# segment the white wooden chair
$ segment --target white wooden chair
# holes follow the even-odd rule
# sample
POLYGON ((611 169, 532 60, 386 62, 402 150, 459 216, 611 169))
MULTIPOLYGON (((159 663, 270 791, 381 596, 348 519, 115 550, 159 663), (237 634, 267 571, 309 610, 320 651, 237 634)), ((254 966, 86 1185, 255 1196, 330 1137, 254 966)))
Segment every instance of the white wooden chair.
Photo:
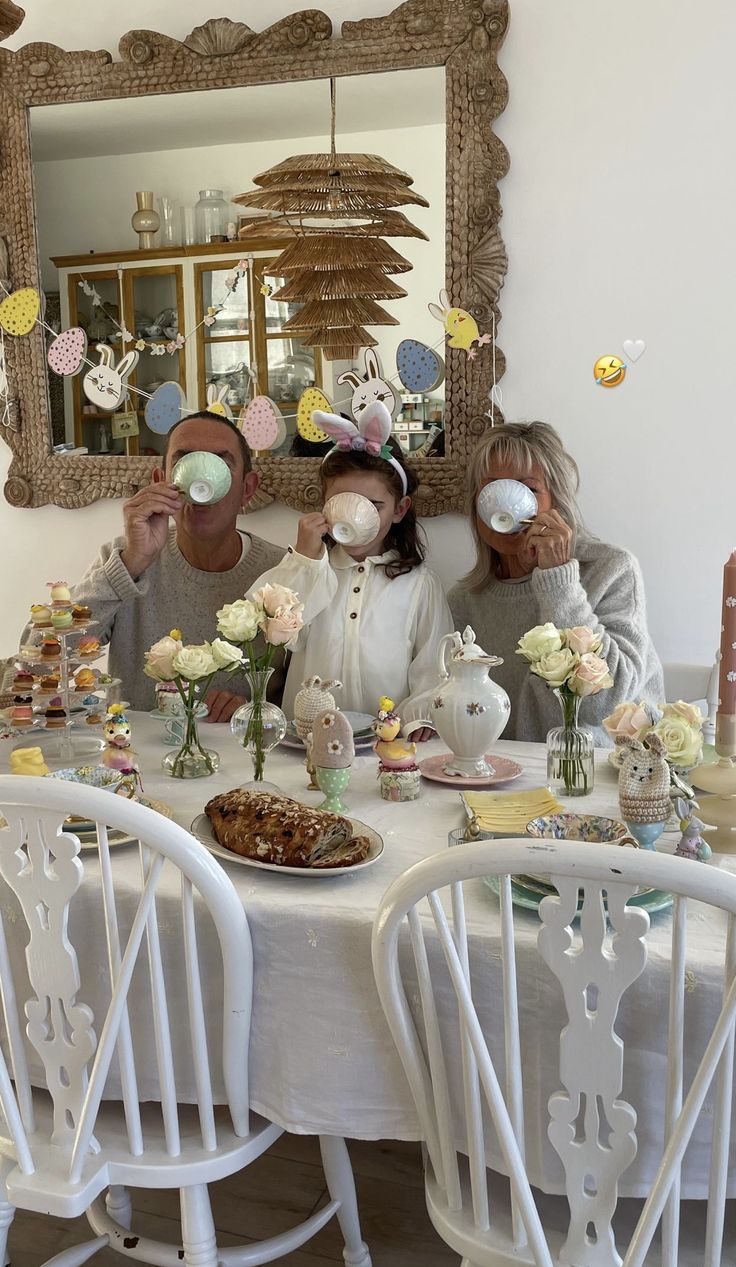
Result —
POLYGON ((718 687, 720 651, 717 651, 713 666, 703 666, 674 662, 663 665, 664 688, 666 701, 673 702, 678 700, 705 705, 707 717, 703 727, 705 742, 712 744, 715 740, 715 720, 718 704, 718 687))
MULTIPOLYGON (((731 1130, 736 999, 736 877, 713 867, 648 851, 566 842, 497 840, 463 845, 426 859, 397 879, 385 895, 374 923, 372 953, 378 991, 416 1103, 426 1143, 426 1200, 434 1227, 468 1267, 569 1264, 576 1267, 657 1266, 733 1267, 736 1257, 734 1223, 724 1237, 724 1216, 731 1130), (617 1207, 619 1178, 637 1154, 636 1110, 621 1097, 626 1050, 615 1028, 621 997, 646 968, 649 918, 645 910, 624 904, 640 884, 679 894, 673 907, 664 1151, 651 1192, 638 1218, 639 1203, 624 1201, 615 1219, 623 1260, 615 1244, 612 1220, 617 1207), (524 1055, 520 1035, 514 919, 510 876, 547 872, 559 892, 542 900, 537 951, 559 984, 568 1018, 560 1034, 559 1090, 548 1101, 548 1137, 564 1168, 566 1199, 533 1194, 525 1170, 523 1091, 524 1055), (705 1049, 689 1087, 683 1084, 683 1051, 687 898, 691 897, 727 912, 722 1008, 710 1035, 698 1033, 698 1051, 705 1049), (688 1218, 680 1230, 680 1180, 683 1155, 714 1077, 712 1141, 706 1231, 694 1257, 685 1256, 688 1218), (479 970, 488 972, 495 952, 470 953, 462 881, 498 875, 501 910, 500 941, 502 991, 484 994, 484 1030, 473 1002, 482 994, 479 970), (487 1169, 488 1143, 501 1153, 510 1183, 487 1169), (583 910, 573 932, 579 885, 583 890, 583 910), (490 1037, 503 1067, 496 1068, 487 1043, 490 1037), (661 1248, 649 1249, 661 1221, 661 1248), (607 916, 600 894, 607 891, 607 916)), ((525 959, 526 977, 538 975, 525 959)), ((549 974, 540 963, 546 990, 549 974)))
MULTIPOLYGON (((251 938, 242 903, 223 868, 187 831, 147 808, 104 791, 44 778, 0 776, 0 872, 7 888, 0 904, 0 981, 5 1027, 0 1066, 0 1265, 5 1262, 8 1232, 16 1207, 72 1219, 86 1212, 97 1238, 49 1260, 60 1267, 75 1267, 107 1243, 131 1258, 172 1267, 252 1267, 296 1250, 336 1215, 345 1236, 344 1261, 352 1267, 370 1267, 370 1257, 361 1237, 351 1168, 344 1139, 320 1140, 330 1201, 294 1230, 259 1243, 218 1250, 207 1185, 252 1163, 283 1133, 281 1128, 250 1111, 248 1069, 253 973, 251 938), (146 1240, 132 1229, 128 1187, 180 1189, 182 1247, 146 1240), (97 872, 108 954, 93 969, 83 944, 75 948, 71 939, 86 862, 97 872), (128 833, 140 841, 140 885, 117 886, 107 827, 128 833), (181 922, 168 920, 164 955, 155 899, 164 866, 170 883, 172 864, 179 872, 181 922), (209 1049, 202 990, 222 992, 222 1061, 212 1062, 209 1049), (105 1015, 96 1017, 80 995, 80 967, 104 977, 100 987, 109 1004, 105 1015), (69 813, 97 822, 97 848, 79 853, 79 839, 61 828, 69 813), (155 1034, 156 1068, 140 1067, 132 1038, 144 1024, 155 1034), (206 935, 222 954, 222 970, 201 979, 198 943, 206 935), (128 1006, 133 973, 150 986, 150 1014, 143 1017, 128 1006), (183 1067, 196 1086, 196 1104, 180 1105, 177 1091, 183 1067), (175 965, 185 1005, 176 1009, 167 995, 168 975, 175 965), (122 1102, 104 1098, 110 1070, 122 1086, 122 1102), (225 1087, 226 1107, 213 1106, 213 1085, 225 1087), (42 1090, 31 1085, 31 1064, 41 1069, 42 1090), (25 942, 25 977, 17 968, 25 942)), ((220 1051, 219 1035, 209 1033, 209 1046, 220 1051)))

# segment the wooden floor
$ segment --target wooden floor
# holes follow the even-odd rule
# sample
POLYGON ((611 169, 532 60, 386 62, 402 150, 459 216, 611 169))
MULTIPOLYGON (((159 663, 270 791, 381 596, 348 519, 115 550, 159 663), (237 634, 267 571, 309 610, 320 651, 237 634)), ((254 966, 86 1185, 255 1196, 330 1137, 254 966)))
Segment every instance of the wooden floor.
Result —
MULTIPOLYGON (((419 1145, 392 1141, 350 1143, 364 1238, 370 1247, 374 1267, 459 1267, 459 1259, 434 1232, 426 1212, 419 1145)), ((317 1141, 313 1138, 284 1135, 264 1157, 241 1173, 210 1187, 219 1244, 223 1247, 275 1235, 307 1217, 326 1197, 317 1141)), ((84 1218, 71 1223, 18 1210, 10 1232, 9 1249, 12 1267, 36 1267, 61 1250, 93 1236, 84 1218)), ((177 1193, 136 1191, 132 1193, 134 1208, 141 1212, 135 1226, 144 1234, 178 1243, 177 1193)), ((342 1241, 335 1219, 301 1250, 278 1261, 292 1267, 331 1267, 342 1262, 342 1241)), ((120 1267, 123 1257, 106 1249, 93 1257, 91 1267, 120 1267)))

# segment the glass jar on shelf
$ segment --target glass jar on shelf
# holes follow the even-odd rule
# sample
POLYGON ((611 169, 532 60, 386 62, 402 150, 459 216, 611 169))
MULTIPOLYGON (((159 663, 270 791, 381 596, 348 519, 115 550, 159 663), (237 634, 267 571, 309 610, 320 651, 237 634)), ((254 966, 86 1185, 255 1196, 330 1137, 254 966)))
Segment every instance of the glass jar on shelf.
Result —
POLYGON ((226 241, 226 229, 229 213, 229 204, 225 201, 222 190, 211 189, 199 191, 199 199, 195 208, 195 217, 198 242, 205 244, 226 241))

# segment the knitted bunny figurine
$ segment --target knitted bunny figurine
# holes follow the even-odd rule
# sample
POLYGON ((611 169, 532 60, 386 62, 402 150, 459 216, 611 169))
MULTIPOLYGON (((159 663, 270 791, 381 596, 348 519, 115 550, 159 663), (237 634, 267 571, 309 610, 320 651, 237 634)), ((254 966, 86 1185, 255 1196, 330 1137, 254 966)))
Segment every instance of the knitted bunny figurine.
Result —
POLYGON ((643 848, 654 849, 656 841, 661 834, 670 811, 670 772, 665 756, 664 744, 656 732, 649 732, 644 743, 627 735, 616 736, 616 744, 625 750, 619 773, 619 799, 621 815, 632 834, 643 848))
POLYGON ((294 701, 294 723, 297 734, 304 744, 307 752, 306 765, 309 776, 308 788, 313 790, 318 788, 314 774, 314 766, 311 754, 311 736, 313 723, 316 716, 327 709, 333 709, 337 707, 332 688, 340 688, 343 684, 337 679, 322 679, 316 675, 303 681, 294 701))
POLYGON ((326 798, 318 808, 337 813, 346 813, 346 808, 340 799, 350 780, 350 770, 355 754, 353 732, 348 718, 337 709, 328 709, 315 716, 312 729, 311 754, 318 786, 325 794, 326 798))
POLYGON ((681 797, 676 797, 674 803, 675 812, 680 821, 679 825, 683 834, 675 850, 675 856, 708 862, 712 855, 711 848, 703 838, 701 832, 705 825, 694 813, 696 806, 686 801, 681 797))

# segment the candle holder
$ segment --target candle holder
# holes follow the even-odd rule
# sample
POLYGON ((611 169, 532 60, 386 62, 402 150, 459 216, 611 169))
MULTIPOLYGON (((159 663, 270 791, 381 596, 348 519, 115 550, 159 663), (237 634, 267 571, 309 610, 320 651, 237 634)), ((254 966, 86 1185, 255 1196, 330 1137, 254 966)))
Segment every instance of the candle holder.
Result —
POLYGON ((736 852, 736 714, 719 714, 716 718, 716 738, 715 747, 719 758, 718 762, 696 766, 690 773, 690 780, 694 787, 710 794, 697 800, 705 823, 714 824, 715 832, 707 828, 708 843, 715 849, 724 852, 736 852))

